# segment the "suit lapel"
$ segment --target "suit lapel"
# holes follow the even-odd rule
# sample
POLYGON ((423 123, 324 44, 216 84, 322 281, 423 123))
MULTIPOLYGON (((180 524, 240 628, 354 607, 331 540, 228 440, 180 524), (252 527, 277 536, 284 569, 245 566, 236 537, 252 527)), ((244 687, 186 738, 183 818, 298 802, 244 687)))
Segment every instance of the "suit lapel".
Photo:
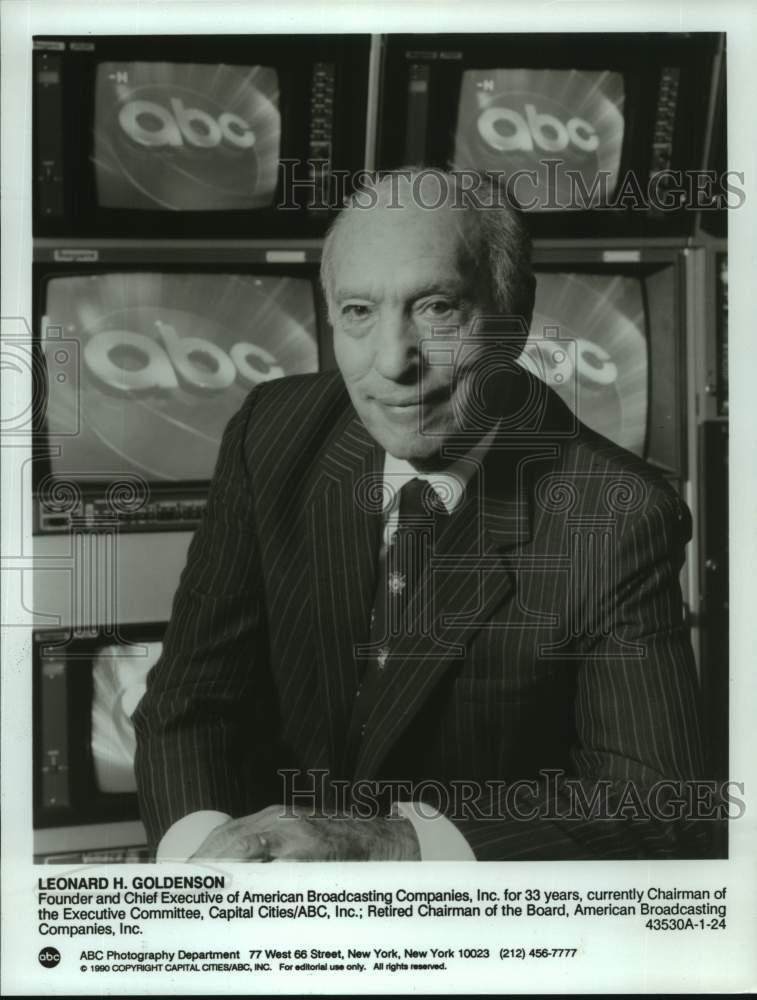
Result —
POLYGON ((305 505, 313 582, 312 590, 315 633, 317 637, 319 678, 327 724, 332 777, 339 775, 358 677, 358 663, 355 652, 367 634, 375 584, 376 562, 381 522, 380 489, 384 453, 367 432, 350 407, 327 444, 310 483, 305 505))

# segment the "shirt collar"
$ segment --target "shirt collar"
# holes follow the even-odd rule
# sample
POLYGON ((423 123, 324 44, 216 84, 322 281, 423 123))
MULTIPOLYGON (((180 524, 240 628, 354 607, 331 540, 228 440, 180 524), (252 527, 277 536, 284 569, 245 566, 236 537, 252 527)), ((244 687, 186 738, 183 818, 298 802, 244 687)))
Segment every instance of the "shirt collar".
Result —
POLYGON ((390 514, 398 504, 400 491, 405 484, 415 478, 427 482, 435 488, 449 515, 455 510, 462 500, 467 486, 476 467, 474 463, 483 461, 490 448, 499 427, 499 422, 462 458, 457 459, 443 470, 431 472, 419 472, 408 461, 397 458, 387 452, 385 456, 383 479, 391 488, 383 490, 384 500, 384 515, 390 514))

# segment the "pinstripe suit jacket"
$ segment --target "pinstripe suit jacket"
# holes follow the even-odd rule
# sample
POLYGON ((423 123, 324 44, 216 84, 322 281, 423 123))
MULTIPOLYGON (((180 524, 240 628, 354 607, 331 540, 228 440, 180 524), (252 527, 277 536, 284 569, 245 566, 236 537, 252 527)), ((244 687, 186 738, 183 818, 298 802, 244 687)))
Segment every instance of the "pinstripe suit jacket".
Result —
POLYGON ((345 758, 345 743, 362 665, 359 646, 367 642, 381 520, 369 501, 371 478, 382 474, 384 454, 358 420, 338 374, 281 379, 256 389, 226 429, 203 523, 191 543, 163 649, 135 718, 138 740, 136 766, 142 814, 151 839, 157 841, 169 825, 192 810, 214 808, 240 816, 284 798, 280 769, 321 769, 336 778, 440 782, 451 798, 429 797, 459 826, 479 859, 629 857, 691 855, 699 850, 681 822, 611 818, 613 808, 599 807, 597 819, 566 817, 568 783, 555 770, 577 780, 588 798, 602 786, 616 807, 632 781, 642 797, 658 780, 701 777, 696 684, 689 641, 682 619, 678 576, 690 530, 689 512, 671 488, 649 466, 580 425, 554 394, 525 374, 533 400, 524 426, 504 424, 459 509, 449 518, 433 546, 431 628, 401 640, 401 655, 372 711, 355 761, 345 758), (518 820, 506 812, 492 782, 513 782, 524 778, 518 820))

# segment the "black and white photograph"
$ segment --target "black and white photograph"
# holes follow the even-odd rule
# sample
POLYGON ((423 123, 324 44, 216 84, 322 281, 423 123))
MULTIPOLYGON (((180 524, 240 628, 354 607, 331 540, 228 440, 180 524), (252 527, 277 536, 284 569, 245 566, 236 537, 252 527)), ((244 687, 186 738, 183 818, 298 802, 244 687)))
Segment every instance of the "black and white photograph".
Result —
POLYGON ((754 434, 745 349, 754 244, 749 225, 755 145, 748 129, 755 17, 737 1, 683 20, 674 5, 572 5, 472 7, 468 19, 451 4, 232 4, 158 3, 56 4, 3 0, 3 611, 4 993, 276 993, 739 991, 757 985, 748 943, 755 929, 752 804, 755 692, 749 650, 754 434))

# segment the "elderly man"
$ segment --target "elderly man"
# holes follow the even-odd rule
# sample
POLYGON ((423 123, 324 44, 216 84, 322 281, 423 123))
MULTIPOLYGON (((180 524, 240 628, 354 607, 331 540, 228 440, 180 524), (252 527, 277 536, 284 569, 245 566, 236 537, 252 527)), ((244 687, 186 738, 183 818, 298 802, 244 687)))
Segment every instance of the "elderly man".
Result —
POLYGON ((641 461, 585 428, 544 384, 516 363, 530 323, 534 291, 529 242, 519 215, 484 188, 467 192, 451 174, 411 172, 387 177, 341 212, 325 242, 322 271, 339 372, 271 381, 254 390, 225 433, 203 523, 192 543, 160 659, 137 713, 137 773, 144 820, 161 858, 292 859, 511 859, 679 856, 699 850, 674 806, 686 781, 700 775, 695 679, 677 579, 691 526, 687 509, 666 483, 641 461))

